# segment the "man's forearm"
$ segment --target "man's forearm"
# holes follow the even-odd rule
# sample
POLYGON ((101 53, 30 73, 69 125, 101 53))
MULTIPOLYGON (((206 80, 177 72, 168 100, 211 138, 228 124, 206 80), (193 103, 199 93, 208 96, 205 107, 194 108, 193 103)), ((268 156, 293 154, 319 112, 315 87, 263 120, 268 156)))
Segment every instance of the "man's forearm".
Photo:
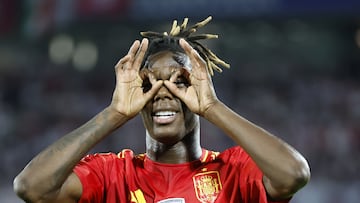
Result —
POLYGON ((309 169, 306 161, 301 154, 283 141, 267 132, 263 129, 248 121, 234 112, 225 105, 220 102, 218 102, 206 113, 205 118, 219 127, 246 151, 252 158, 265 175, 271 182, 275 186, 285 190, 286 195, 290 195, 296 190, 300 188, 305 184, 309 177, 309 169))
POLYGON ((101 112, 89 121, 77 129, 66 135, 48 147, 36 156, 23 170, 16 178, 14 183, 18 190, 19 193, 25 192, 35 196, 49 193, 59 189, 71 172, 74 167, 85 154, 97 143, 116 129, 129 119, 107 108, 101 112))

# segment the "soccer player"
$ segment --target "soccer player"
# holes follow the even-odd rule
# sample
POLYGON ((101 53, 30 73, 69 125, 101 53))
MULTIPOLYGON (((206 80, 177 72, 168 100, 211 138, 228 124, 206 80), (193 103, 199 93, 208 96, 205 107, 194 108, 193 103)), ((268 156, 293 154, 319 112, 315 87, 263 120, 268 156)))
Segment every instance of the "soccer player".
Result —
POLYGON ((103 202, 111 203, 122 202, 143 203, 148 202, 171 203, 217 202, 221 203, 236 202, 246 203, 289 202, 292 196, 309 181, 310 173, 308 164, 304 157, 290 145, 234 112, 217 98, 211 79, 214 70, 221 71, 221 67, 229 66, 197 40, 215 38, 216 35, 203 34, 195 35, 196 30, 211 21, 211 17, 188 28, 186 18, 180 26, 175 20, 170 33, 144 32, 142 41, 135 40, 127 55, 120 59, 115 68, 116 76, 116 85, 110 105, 85 124, 61 138, 37 155, 14 180, 14 190, 25 202, 103 202), (146 153, 137 155, 130 150, 124 150, 117 154, 113 153, 86 155, 92 147, 139 113, 141 114, 146 131, 146 153), (219 153, 202 148, 200 142, 200 126, 199 115, 215 125, 239 145, 219 153))

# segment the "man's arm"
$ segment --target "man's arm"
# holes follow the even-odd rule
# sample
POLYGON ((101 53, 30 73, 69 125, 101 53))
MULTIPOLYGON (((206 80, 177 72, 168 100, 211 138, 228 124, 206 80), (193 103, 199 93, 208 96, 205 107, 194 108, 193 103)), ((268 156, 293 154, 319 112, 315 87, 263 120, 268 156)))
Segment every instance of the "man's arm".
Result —
POLYGON ((200 115, 220 128, 249 154, 264 174, 263 182, 267 192, 273 199, 283 199, 291 196, 308 182, 310 177, 310 172, 308 164, 304 157, 292 147, 280 139, 242 117, 218 100, 213 87, 210 75, 207 71, 206 64, 199 55, 185 40, 181 39, 180 43, 191 60, 192 68, 187 75, 191 85, 185 90, 180 90, 172 83, 181 72, 174 73, 170 81, 164 81, 165 85, 188 106, 191 111, 200 115))
POLYGON ((208 120, 220 128, 247 152, 252 158, 264 174, 263 182, 267 192, 273 199, 280 199, 289 198, 309 181, 310 176, 310 172, 308 164, 304 157, 292 147, 280 139, 274 136, 265 130, 247 120, 234 112, 221 102, 217 102, 208 109, 204 116, 208 120))
POLYGON ((14 180, 14 189, 21 198, 28 202, 75 202, 81 197, 82 191, 82 186, 78 178, 72 171, 81 158, 96 144, 137 114, 143 107, 149 99, 151 99, 161 86, 163 82, 151 80, 152 88, 144 94, 142 87, 142 80, 139 74, 139 70, 148 45, 148 40, 144 39, 141 43, 139 41, 135 41, 126 56, 121 59, 115 67, 116 75, 116 85, 112 100, 111 105, 105 109, 89 121, 77 129, 58 140, 36 156, 23 170, 14 180))
POLYGON ((74 201, 80 197, 82 189, 76 176, 71 174, 74 167, 85 154, 97 143, 116 129, 122 124, 126 122, 128 118, 122 115, 117 113, 109 107, 104 110, 81 127, 66 135, 48 147, 34 158, 14 180, 14 188, 18 195, 25 200, 31 202, 44 202, 49 201, 54 202, 58 199, 62 199, 72 197, 74 201))

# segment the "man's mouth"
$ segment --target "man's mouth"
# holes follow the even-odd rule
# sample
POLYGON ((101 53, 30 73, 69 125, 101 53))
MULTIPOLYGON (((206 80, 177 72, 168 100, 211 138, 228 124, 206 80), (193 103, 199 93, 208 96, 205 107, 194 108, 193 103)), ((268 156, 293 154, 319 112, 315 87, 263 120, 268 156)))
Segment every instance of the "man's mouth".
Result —
POLYGON ((153 119, 155 123, 162 124, 167 124, 173 122, 175 120, 176 112, 174 111, 158 111, 153 114, 153 119))

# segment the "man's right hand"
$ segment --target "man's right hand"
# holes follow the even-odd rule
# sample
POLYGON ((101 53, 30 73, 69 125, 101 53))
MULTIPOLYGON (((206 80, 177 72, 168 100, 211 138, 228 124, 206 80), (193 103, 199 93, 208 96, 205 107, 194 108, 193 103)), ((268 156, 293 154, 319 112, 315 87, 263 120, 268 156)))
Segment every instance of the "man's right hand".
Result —
POLYGON ((137 39, 131 46, 127 55, 120 59, 115 67, 116 77, 116 86, 113 95, 112 101, 110 107, 122 115, 130 118, 136 116, 144 106, 150 99, 154 97, 155 93, 159 90, 163 83, 163 81, 156 81, 152 76, 150 72, 143 71, 143 77, 140 76, 140 70, 142 62, 144 58, 145 53, 148 47, 148 39, 144 38, 141 42, 137 39), (150 82, 152 87, 148 91, 144 92, 142 86, 144 77, 148 78, 150 82))

